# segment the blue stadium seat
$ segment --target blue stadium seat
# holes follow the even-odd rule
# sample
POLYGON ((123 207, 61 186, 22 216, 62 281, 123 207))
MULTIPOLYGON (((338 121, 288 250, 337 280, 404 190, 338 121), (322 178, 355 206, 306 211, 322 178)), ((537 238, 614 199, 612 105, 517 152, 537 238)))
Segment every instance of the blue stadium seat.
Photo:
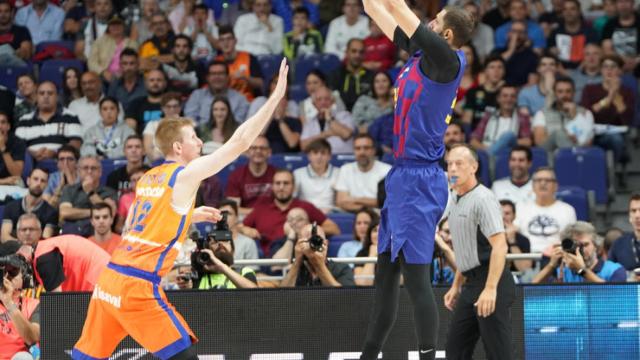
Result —
POLYGON ((480 180, 485 186, 489 187, 491 186, 490 165, 490 158, 488 152, 482 150, 478 150, 477 152, 479 160, 478 176, 480 180))
MULTIPOLYGON (((509 160, 510 152, 504 152, 496 155, 495 160, 496 160, 495 167, 495 174, 494 179, 496 180, 511 176, 510 175, 509 166, 509 160)), ((529 173, 532 173, 540 167, 547 166, 549 165, 547 152, 543 148, 537 147, 531 147, 532 155, 532 166, 529 173)))
POLYGON ((583 189, 579 187, 573 186, 560 186, 556 194, 557 199, 561 200, 573 206, 576 212, 577 219, 583 221, 590 221, 589 210, 589 204, 587 192, 583 189))
POLYGON ((335 154, 337 155, 333 155, 331 160, 331 164, 337 167, 341 167, 343 165, 347 163, 354 162, 355 160, 355 155, 353 154, 335 154))
POLYGON ((386 163, 390 165, 393 165, 394 163, 394 157, 393 153, 384 153, 381 159, 381 161, 386 163))
POLYGON ((331 213, 327 215, 329 219, 335 222, 338 226, 342 234, 351 234, 353 231, 353 227, 355 219, 355 215, 351 213, 331 213))
POLYGON ((289 95, 289 99, 293 100, 297 102, 300 102, 306 99, 308 96, 306 89, 304 85, 305 84, 290 84, 288 87, 289 95))
POLYGON ((16 92, 17 88, 17 78, 22 75, 32 72, 32 68, 30 64, 27 66, 0 66, 0 85, 4 86, 14 92, 16 92))
POLYGON ((387 74, 391 77, 394 83, 399 73, 402 68, 400 67, 394 67, 387 70, 387 74))
POLYGON ((240 166, 244 165, 248 162, 248 158, 244 156, 241 156, 235 161, 224 168, 219 172, 215 175, 219 178, 222 188, 225 189, 230 173, 240 166))
POLYGON ((282 59, 282 55, 259 55, 256 57, 260 66, 262 77, 264 80, 264 88, 265 94, 268 93, 269 87, 270 82, 272 78, 278 74, 279 68, 280 63, 282 59))
POLYGON ((309 55, 298 58, 295 65, 295 77, 294 83, 303 85, 305 82, 305 78, 310 71, 316 69, 327 75, 332 71, 339 67, 342 61, 336 56, 332 54, 312 54, 314 55, 309 55))
POLYGON ((74 50, 75 45, 73 41, 66 41, 62 40, 64 41, 46 41, 42 42, 37 45, 36 44, 35 54, 37 54, 43 50, 48 46, 58 46, 63 47, 70 51, 72 53, 73 53, 75 49, 74 50))
POLYGON ((72 67, 76 68, 82 72, 84 71, 85 67, 83 62, 79 60, 75 59, 69 59, 67 60, 48 60, 42 63, 39 74, 39 78, 40 82, 45 81, 52 81, 60 89, 62 88, 63 80, 63 76, 65 69, 72 67))
MULTIPOLYGON (((102 168, 102 172, 100 180, 100 184, 102 185, 106 185, 107 178, 110 173, 120 166, 121 165, 116 165, 116 160, 108 159, 102 159, 101 162, 102 168)), ((126 164, 126 159, 125 162, 126 164)))
POLYGON ((559 185, 564 186, 576 186, 586 190, 595 192, 595 199, 597 204, 603 205, 607 204, 609 199, 608 188, 608 176, 606 156, 605 151, 597 147, 590 147, 586 148, 573 148, 557 149, 555 156, 554 167, 559 185))
POLYGON ((340 247, 346 242, 353 240, 353 234, 348 233, 350 234, 344 234, 333 236, 329 238, 328 257, 337 257, 340 247))
POLYGON ((31 173, 32 169, 33 169, 34 161, 28 150, 25 153, 24 164, 22 174, 23 181, 24 181, 26 185, 26 179, 28 178, 31 173))
POLYGON ((50 174, 51 174, 58 171, 57 165, 57 161, 53 159, 45 159, 47 160, 43 160, 36 163, 35 166, 48 170, 50 174))
POLYGON ((6 206, 0 206, 0 219, 3 219, 4 207, 6 206))
POLYGON ((204 237, 205 236, 212 231, 215 227, 215 223, 209 222, 199 222, 194 224, 198 232, 200 237, 204 237))
POLYGON ((306 155, 302 153, 300 154, 272 154, 269 160, 269 163, 279 169, 287 169, 292 171, 298 168, 306 166, 308 163, 308 159, 306 155))

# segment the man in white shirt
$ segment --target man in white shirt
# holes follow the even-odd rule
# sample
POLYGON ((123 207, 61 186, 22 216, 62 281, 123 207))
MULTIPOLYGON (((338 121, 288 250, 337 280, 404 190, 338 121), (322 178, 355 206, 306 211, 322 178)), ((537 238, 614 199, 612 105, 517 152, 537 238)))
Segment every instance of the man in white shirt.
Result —
POLYGON ((239 16, 234 26, 234 32, 238 41, 237 44, 237 50, 249 52, 254 55, 273 54, 280 54, 283 50, 284 24, 282 18, 271 13, 271 0, 255 0, 253 4, 253 12, 239 16))
POLYGON ((339 174, 339 169, 330 164, 331 156, 331 145, 324 139, 318 139, 309 144, 306 151, 309 163, 306 167, 295 169, 294 174, 297 197, 300 199, 311 203, 325 213, 332 211, 335 207, 335 193, 334 186, 336 185, 339 174))
POLYGON ((536 196, 535 201, 524 202, 517 205, 516 219, 514 223, 519 231, 530 240, 531 252, 542 252, 546 250, 550 250, 552 245, 560 243, 560 233, 565 227, 574 223, 577 221, 575 210, 572 206, 555 198, 555 194, 558 187, 554 169, 547 167, 541 167, 533 174, 533 189, 536 196))
POLYGON ((515 204, 530 201, 534 201, 536 197, 533 191, 532 182, 530 176, 530 171, 532 164, 532 153, 529 147, 523 146, 516 146, 510 151, 509 162, 510 177, 494 181, 492 190, 499 200, 509 200, 515 204))
POLYGON ((345 0, 343 8, 343 15, 331 21, 327 33, 324 52, 333 54, 337 56, 341 59, 344 59, 347 45, 350 39, 355 38, 363 39, 369 36, 370 32, 369 25, 369 18, 361 14, 362 8, 360 0, 345 0))
POLYGON ((336 203, 338 207, 345 211, 355 212, 364 207, 370 207, 374 208, 378 206, 377 199, 378 184, 387 174, 391 166, 375 159, 375 143, 372 137, 366 133, 357 135, 354 140, 354 150, 356 161, 342 166, 335 188, 337 192, 336 203))
POLYGON ((575 87, 572 78, 563 77, 557 79, 553 87, 554 91, 555 100, 552 104, 537 112, 535 115, 532 125, 534 140, 535 144, 544 148, 548 151, 553 151, 558 148, 564 148, 578 146, 589 146, 592 144, 594 135, 594 117, 590 110, 584 108, 576 104, 574 100, 575 87))
POLYGON ((301 149, 306 152, 308 146, 314 141, 320 139, 326 139, 330 144, 334 154, 353 153, 353 140, 351 139, 355 126, 350 113, 346 111, 333 111, 334 98, 331 90, 323 86, 315 91, 312 96, 313 105, 318 109, 317 115, 304 121, 301 136, 301 149))
MULTIPOLYGON (((100 122, 100 117, 99 102, 104 96, 102 89, 102 82, 98 74, 94 72, 89 71, 82 74, 80 81, 80 86, 84 96, 72 101, 69 105, 68 109, 77 116, 81 124, 83 134, 87 132, 87 130, 100 122)), ((124 111, 121 104, 119 104, 118 122, 124 121, 124 111)))

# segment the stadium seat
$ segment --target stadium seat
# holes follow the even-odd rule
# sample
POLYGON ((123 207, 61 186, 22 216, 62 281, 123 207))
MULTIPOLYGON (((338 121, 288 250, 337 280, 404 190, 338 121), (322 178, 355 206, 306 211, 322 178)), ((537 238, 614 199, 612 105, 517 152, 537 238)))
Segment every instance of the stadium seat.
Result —
POLYGON ((355 160, 355 155, 351 154, 335 154, 337 155, 333 155, 331 160, 331 164, 337 167, 341 167, 343 165, 347 163, 354 162, 355 160))
POLYGON ((297 102, 300 102, 306 99, 308 96, 306 89, 304 85, 305 84, 292 84, 288 86, 289 95, 289 99, 293 100, 297 102))
POLYGON ((0 206, 0 219, 3 219, 4 207, 6 206, 0 206))
POLYGON ((292 171, 298 168, 306 166, 308 163, 307 155, 303 154, 274 154, 269 158, 269 163, 279 169, 287 169, 292 171))
POLYGON ((51 174, 58 171, 57 164, 56 160, 52 159, 45 159, 47 160, 43 160, 36 163, 35 166, 48 170, 50 174, 51 174))
POLYGON ((394 163, 394 157, 393 153, 384 153, 381 159, 381 161, 386 163, 390 165, 393 165, 394 163))
POLYGON ((560 186, 576 186, 589 191, 594 191, 596 203, 600 205, 606 205, 609 199, 608 188, 608 174, 606 156, 605 151, 597 147, 590 147, 586 148, 572 148, 558 149, 555 154, 554 168, 560 186))
POLYGON ((560 186, 556 194, 557 199, 561 200, 573 206, 576 212, 577 219, 583 221, 590 221, 590 210, 588 197, 587 192, 583 189, 579 187, 573 186, 560 186))
POLYGON ((480 180, 485 186, 489 187, 491 186, 490 165, 490 158, 488 152, 482 150, 478 150, 477 152, 479 160, 479 165, 478 176, 480 180))
POLYGON ((339 67, 341 63, 340 59, 336 56, 332 54, 314 54, 301 57, 296 61, 295 70, 294 84, 304 85, 306 76, 309 72, 316 69, 327 75, 332 71, 339 67))
POLYGON ((60 89, 62 88, 63 80, 63 76, 65 69, 73 67, 83 72, 85 68, 84 64, 82 61, 74 59, 70 59, 68 60, 48 60, 43 63, 40 68, 39 77, 40 82, 47 81, 52 81, 60 89))
POLYGON ((337 257, 340 247, 346 242, 350 241, 354 239, 353 234, 349 233, 350 234, 344 234, 333 236, 329 238, 328 257, 337 257))
POLYGON ((44 41, 36 45, 35 54, 37 54, 44 50, 47 46, 57 46, 65 48, 71 52, 72 53, 75 51, 74 46, 75 46, 73 41, 44 41))
POLYGON ((225 188, 230 174, 232 172, 237 168, 247 163, 248 162, 248 158, 244 156, 241 156, 232 163, 228 165, 215 175, 219 178, 222 187, 225 188))
MULTIPOLYGON (((495 160, 495 174, 494 179, 496 180, 511 176, 510 175, 509 166, 509 160, 510 152, 504 152, 496 155, 495 160)), ((540 167, 547 166, 549 165, 547 152, 543 148, 537 147, 531 147, 532 155, 532 166, 529 173, 532 173, 540 167)))
POLYGON ((24 181, 26 185, 26 179, 28 178, 31 173, 32 169, 33 169, 34 161, 28 150, 25 153, 24 164, 22 174, 23 181, 24 181))
POLYGON ((31 73, 33 67, 29 66, 0 66, 0 85, 4 86, 13 92, 16 92, 17 88, 17 78, 24 74, 31 73))
POLYGON ((265 94, 269 94, 269 88, 270 82, 273 77, 278 74, 279 68, 280 63, 282 59, 282 55, 258 55, 257 59, 261 69, 262 77, 264 80, 264 88, 265 94))
POLYGON ((402 68, 400 67, 394 67, 387 70, 387 74, 391 77, 394 83, 399 73, 402 68))
POLYGON ((204 237, 212 231, 215 227, 215 223, 209 222, 197 222, 199 223, 195 223, 195 227, 198 233, 199 233, 199 237, 203 238, 204 237))
POLYGON ((351 213, 331 213, 327 215, 329 219, 335 222, 338 226, 342 234, 351 234, 353 231, 353 227, 355 219, 355 215, 351 213))

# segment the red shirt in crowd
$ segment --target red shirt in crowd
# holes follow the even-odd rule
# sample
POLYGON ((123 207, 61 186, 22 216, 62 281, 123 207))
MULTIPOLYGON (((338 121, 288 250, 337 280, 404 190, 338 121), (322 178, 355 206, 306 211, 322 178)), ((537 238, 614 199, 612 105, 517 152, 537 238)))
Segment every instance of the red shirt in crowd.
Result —
POLYGON ((388 39, 384 34, 377 37, 373 37, 369 36, 363 40, 365 49, 363 62, 378 61, 382 63, 381 67, 378 71, 385 71, 392 67, 396 56, 396 48, 392 41, 388 39))
POLYGON ((618 113, 613 103, 597 112, 593 111, 593 106, 608 95, 608 91, 606 91, 600 82, 599 84, 592 84, 585 86, 582 94, 581 105, 586 108, 592 111, 594 116, 594 121, 596 124, 619 125, 629 125, 632 123, 635 109, 635 105, 633 93, 630 89, 624 86, 621 86, 619 91, 623 98, 627 109, 623 113, 618 113))
POLYGON ((225 193, 225 197, 236 197, 241 199, 240 205, 241 207, 252 208, 258 198, 263 195, 268 195, 271 193, 271 189, 273 177, 277 169, 271 165, 267 165, 267 169, 263 175, 259 177, 254 176, 249 169, 249 164, 240 167, 232 172, 229 176, 225 193))
POLYGON ((253 207, 253 211, 247 215, 243 222, 244 225, 257 229, 262 236, 260 243, 265 256, 270 256, 270 246, 272 242, 285 236, 284 231, 284 226, 288 212, 292 209, 298 207, 304 209, 307 213, 311 223, 315 222, 319 225, 324 223, 327 218, 320 210, 310 203, 297 199, 293 199, 289 206, 284 210, 282 210, 276 206, 274 196, 263 196, 256 201, 253 207))

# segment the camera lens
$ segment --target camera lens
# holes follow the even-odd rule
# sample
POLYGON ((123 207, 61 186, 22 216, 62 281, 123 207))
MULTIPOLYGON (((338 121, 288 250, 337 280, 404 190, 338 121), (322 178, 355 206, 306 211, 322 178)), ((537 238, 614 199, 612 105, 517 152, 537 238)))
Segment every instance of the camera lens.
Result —
POLYGON ((566 252, 575 253, 576 248, 576 244, 574 240, 569 238, 566 238, 562 240, 561 244, 562 250, 566 252))
POLYGON ((211 261, 211 257, 208 253, 204 252, 199 252, 197 258, 198 261, 201 265, 205 265, 210 263, 211 261))

